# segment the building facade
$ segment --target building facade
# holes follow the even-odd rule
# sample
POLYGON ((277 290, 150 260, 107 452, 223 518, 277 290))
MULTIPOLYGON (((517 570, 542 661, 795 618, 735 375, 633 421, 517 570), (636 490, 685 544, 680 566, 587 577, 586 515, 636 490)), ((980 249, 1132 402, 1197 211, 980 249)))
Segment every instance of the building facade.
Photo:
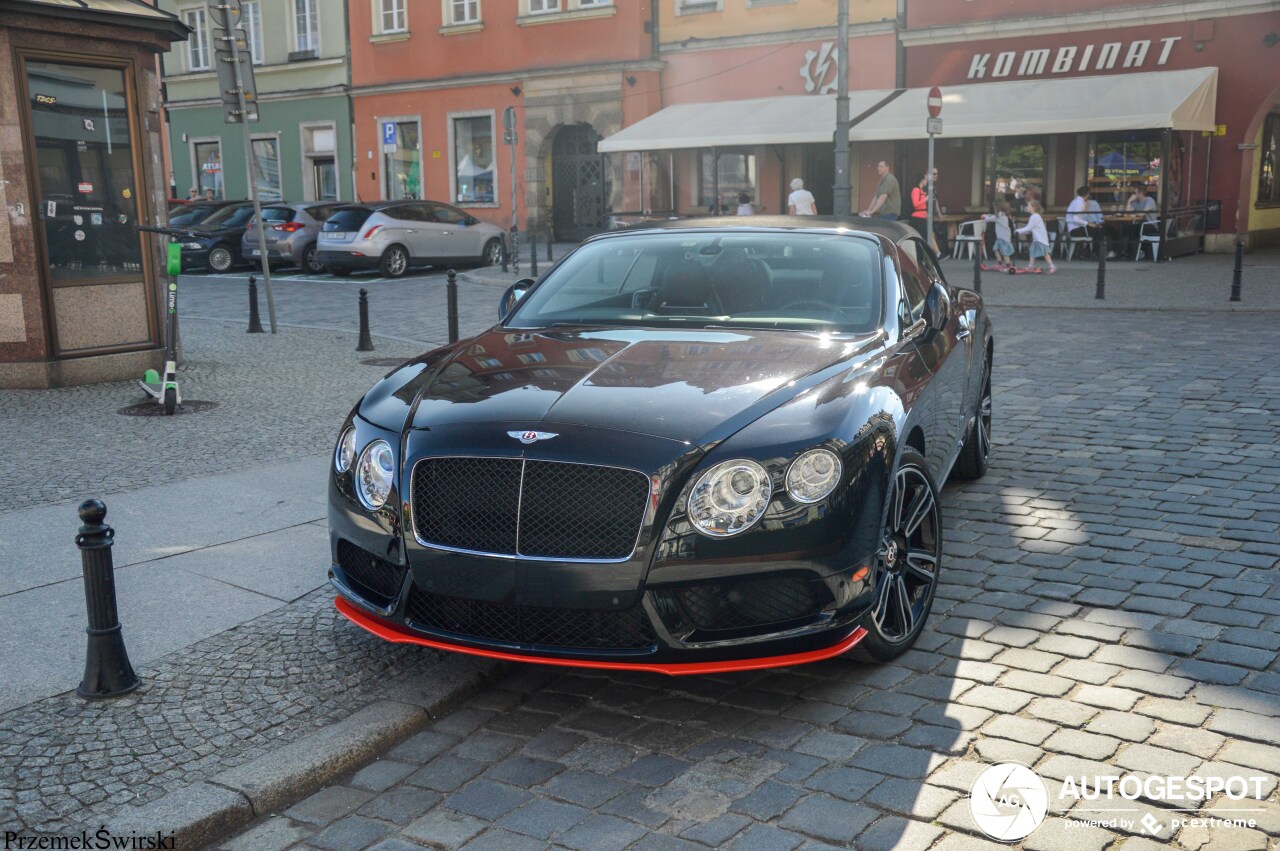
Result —
MULTIPOLYGON (((349 81, 347 4, 342 0, 242 0, 242 26, 247 32, 256 81, 259 121, 250 123, 252 157, 258 195, 263 200, 354 200, 349 81)), ((213 24, 204 0, 160 0, 160 6, 176 16, 193 31, 189 40, 164 57, 164 73, 171 153, 170 194, 185 199, 193 188, 201 194, 210 189, 218 200, 248 198, 247 167, 242 128, 226 123, 217 80, 213 24)))
POLYGON ((141 377, 145 369, 157 366, 162 352, 161 255, 157 242, 136 231, 138 225, 157 221, 164 211, 164 179, 161 169, 161 107, 155 59, 187 33, 177 18, 147 6, 86 0, 75 7, 43 0, 0 0, 0 210, 0 380, 0 387, 48 387, 141 377))
POLYGON ((595 150, 599 140, 658 108, 660 85, 650 3, 600 0, 352 0, 351 7, 352 92, 357 164, 356 190, 361 198, 427 198, 457 205, 478 218, 508 228, 514 219, 521 229, 552 230, 558 239, 576 240, 604 228, 608 211, 621 203, 621 174, 595 150), (515 145, 504 143, 504 112, 514 113, 515 145))

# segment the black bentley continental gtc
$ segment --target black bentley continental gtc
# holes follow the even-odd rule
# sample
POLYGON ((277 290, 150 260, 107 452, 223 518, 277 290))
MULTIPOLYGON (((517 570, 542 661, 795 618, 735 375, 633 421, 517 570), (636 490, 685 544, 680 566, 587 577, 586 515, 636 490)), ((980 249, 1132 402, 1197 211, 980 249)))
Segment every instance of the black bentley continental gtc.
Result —
POLYGON ((519 281, 503 295, 500 323, 478 336, 437 349, 392 371, 357 404, 339 433, 330 480, 331 577, 343 615, 386 640, 518 661, 689 674, 793 665, 848 653, 869 660, 890 660, 912 646, 926 623, 938 582, 943 549, 937 487, 949 476, 982 476, 990 447, 992 328, 979 294, 947 283, 929 251, 908 226, 857 219, 756 217, 689 220, 608 233, 586 241, 537 281, 519 281))

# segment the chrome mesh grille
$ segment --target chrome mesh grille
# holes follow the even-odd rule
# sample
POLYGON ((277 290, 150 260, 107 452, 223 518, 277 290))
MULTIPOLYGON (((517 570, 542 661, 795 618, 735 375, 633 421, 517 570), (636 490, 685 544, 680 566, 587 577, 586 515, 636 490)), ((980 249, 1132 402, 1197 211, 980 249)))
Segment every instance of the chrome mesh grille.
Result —
POLYGON ((626 469, 559 462, 484 458, 429 458, 414 467, 412 490, 414 517, 418 536, 428 544, 485 553, 550 558, 603 560, 627 558, 633 550, 643 521, 650 483, 644 474, 626 469))
POLYGON ((526 607, 431 594, 415 587, 411 591, 407 605, 407 615, 411 625, 478 639, 555 648, 611 650, 639 650, 651 647, 655 641, 653 629, 641 606, 619 611, 607 611, 526 607))

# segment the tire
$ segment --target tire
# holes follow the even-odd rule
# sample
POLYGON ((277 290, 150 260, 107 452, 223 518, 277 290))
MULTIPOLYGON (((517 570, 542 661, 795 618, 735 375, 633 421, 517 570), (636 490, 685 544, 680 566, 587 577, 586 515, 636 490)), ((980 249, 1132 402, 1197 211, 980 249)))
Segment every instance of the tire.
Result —
POLYGON ((976 479, 981 477, 987 472, 991 443, 992 409, 991 373, 991 361, 989 357, 984 362, 979 402, 974 422, 969 431, 953 468, 953 475, 960 479, 976 479))
POLYGON ((176 388, 171 387, 164 390, 163 401, 163 407, 165 415, 174 415, 177 405, 177 392, 176 388))
POLYGON ((927 620, 937 588, 942 558, 942 526, 937 487, 928 471, 925 459, 913 449, 904 449, 888 491, 885 520, 882 525, 881 542, 876 561, 875 601, 864 625, 868 634, 851 652, 854 659, 866 662, 886 662, 901 656, 915 643, 927 620))
POLYGON ((223 245, 219 245, 211 249, 208 256, 208 265, 211 270, 218 273, 223 273, 229 271, 234 264, 235 260, 234 254, 229 247, 223 245))
POLYGON ((504 249, 501 240, 495 238, 490 240, 486 243, 480 259, 480 266, 495 266, 501 264, 504 256, 504 249))
POLYGON ((339 267, 325 267, 325 269, 329 275, 337 277, 347 277, 351 275, 351 269, 339 267))
POLYGON ((386 249, 379 262, 379 271, 384 277, 395 278, 401 277, 407 272, 409 264, 409 257, 406 249, 398 245, 392 245, 386 249))
POLYGON ((317 257, 317 248, 315 243, 311 243, 304 248, 301 257, 300 265, 303 271, 312 274, 318 274, 326 270, 324 266, 317 257))

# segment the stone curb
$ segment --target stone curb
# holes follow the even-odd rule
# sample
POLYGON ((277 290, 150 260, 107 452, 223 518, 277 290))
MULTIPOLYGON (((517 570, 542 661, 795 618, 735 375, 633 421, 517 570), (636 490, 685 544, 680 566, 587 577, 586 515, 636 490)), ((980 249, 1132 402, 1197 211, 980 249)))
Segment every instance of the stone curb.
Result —
POLYGON ((454 657, 442 663, 438 681, 448 685, 444 693, 433 696, 415 695, 407 688, 393 700, 381 700, 300 739, 206 780, 174 791, 142 807, 131 809, 105 822, 113 836, 173 836, 176 848, 201 848, 212 845, 260 817, 276 813, 309 796, 450 711, 495 679, 508 666, 478 661, 471 657, 454 657))

